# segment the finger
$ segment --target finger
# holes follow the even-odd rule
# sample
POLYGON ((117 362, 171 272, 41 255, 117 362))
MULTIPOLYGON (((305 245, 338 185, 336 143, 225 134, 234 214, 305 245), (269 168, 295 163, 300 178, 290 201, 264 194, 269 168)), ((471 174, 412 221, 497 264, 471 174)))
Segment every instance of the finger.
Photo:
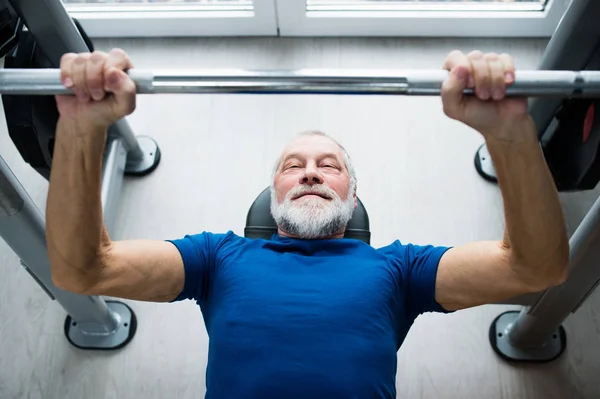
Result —
POLYGON ((114 85, 113 106, 116 114, 125 115, 129 115, 135 110, 136 104, 136 87, 134 83, 125 72, 114 69, 113 77, 114 75, 118 82, 114 85))
POLYGON ((471 71, 470 64, 466 56, 462 52, 458 50, 453 50, 447 57, 444 62, 443 68, 451 72, 456 66, 462 66, 466 67, 470 74, 471 71))
POLYGON ((78 55, 72 64, 72 70, 71 74, 74 84, 75 92, 77 96, 80 101, 89 101, 90 97, 89 92, 87 88, 86 75, 86 65, 90 55, 89 53, 83 53, 78 55))
POLYGON ((108 55, 108 58, 105 64, 105 88, 112 91, 111 88, 112 84, 119 84, 119 77, 123 76, 117 72, 120 71, 126 71, 129 69, 133 68, 133 65, 127 54, 121 49, 116 48, 111 50, 108 55))
POLYGON ((74 53, 66 53, 61 57, 60 62, 60 78, 61 82, 64 86, 68 88, 72 88, 74 84, 73 80, 71 76, 72 63, 78 56, 74 53))
POLYGON ((464 90, 468 87, 471 74, 471 66, 466 56, 462 52, 454 51, 449 54, 444 63, 444 68, 450 71, 448 78, 443 82, 441 95, 443 103, 444 111, 449 117, 459 117, 464 105, 464 90))
POLYGON ((504 53, 499 56, 501 61, 503 62, 505 71, 505 82, 508 86, 509 85, 513 84, 515 80, 515 65, 514 58, 508 54, 504 53))
POLYGON ((97 101, 101 100, 105 97, 104 84, 104 66, 107 59, 107 54, 96 50, 90 57, 86 65, 86 79, 89 92, 92 98, 97 101))
POLYGON ((491 78, 488 64, 484 58, 482 51, 474 51, 467 56, 470 61, 473 69, 473 73, 475 81, 475 89, 477 97, 482 100, 489 100, 491 93, 491 78))
POLYGON ((473 77, 471 64, 466 55, 458 50, 454 50, 449 54, 444 63, 443 68, 449 71, 451 71, 455 66, 460 65, 467 67, 469 74, 467 87, 472 88, 476 85, 473 77))
POLYGON ((484 58, 487 62, 490 73, 491 87, 491 95, 494 100, 500 100, 504 98, 506 92, 505 75, 504 65, 500 58, 497 54, 492 53, 484 55, 484 58))

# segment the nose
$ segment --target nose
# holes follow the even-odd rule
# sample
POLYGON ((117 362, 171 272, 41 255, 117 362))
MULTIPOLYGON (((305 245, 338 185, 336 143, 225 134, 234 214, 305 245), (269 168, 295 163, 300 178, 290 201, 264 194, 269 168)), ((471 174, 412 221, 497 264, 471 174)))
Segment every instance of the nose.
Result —
POLYGON ((323 184, 324 180, 322 175, 316 167, 312 165, 307 165, 301 178, 301 183, 310 185, 323 184))

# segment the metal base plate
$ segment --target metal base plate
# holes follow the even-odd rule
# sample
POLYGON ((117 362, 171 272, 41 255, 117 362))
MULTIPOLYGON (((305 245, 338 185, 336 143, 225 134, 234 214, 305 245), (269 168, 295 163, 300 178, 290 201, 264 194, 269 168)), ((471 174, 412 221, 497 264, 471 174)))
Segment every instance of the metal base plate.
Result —
POLYGON ((474 161, 477 172, 486 180, 492 182, 497 183, 497 178, 490 154, 485 143, 480 146, 480 147, 476 153, 474 161))
POLYGON ((490 342, 495 352, 507 361, 518 362, 529 362, 536 363, 553 361, 562 354, 566 347, 566 334, 564 329, 561 325, 552 336, 549 341, 539 346, 531 347, 518 347, 510 342, 508 332, 511 324, 516 320, 520 313, 519 311, 508 311, 498 316, 492 323, 490 327, 489 334, 490 342))
POLYGON ((143 176, 148 174, 155 170, 159 164, 161 159, 161 152, 155 140, 147 136, 137 136, 138 141, 144 155, 143 160, 132 160, 128 158, 125 167, 125 175, 134 176, 143 176))
POLYGON ((107 332, 87 331, 86 327, 72 320, 70 316, 67 317, 65 323, 65 333, 69 342, 77 348, 89 350, 114 350, 119 349, 127 345, 135 335, 137 327, 137 320, 135 314, 130 307, 123 303, 116 301, 106 301, 109 310, 115 313, 119 322, 115 330, 107 332))

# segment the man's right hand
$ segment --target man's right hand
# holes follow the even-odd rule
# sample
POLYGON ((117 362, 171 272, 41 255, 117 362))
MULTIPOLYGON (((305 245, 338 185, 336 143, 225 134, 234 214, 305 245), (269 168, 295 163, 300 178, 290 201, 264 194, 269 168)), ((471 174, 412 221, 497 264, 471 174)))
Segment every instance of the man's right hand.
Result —
POLYGON ((113 49, 108 54, 100 51, 79 54, 69 53, 63 55, 61 59, 61 82, 65 87, 74 89, 76 96, 64 95, 56 96, 57 105, 62 119, 80 126, 105 129, 120 119, 130 114, 135 110, 136 98, 136 88, 134 83, 125 72, 133 66, 127 54, 122 49, 113 49))

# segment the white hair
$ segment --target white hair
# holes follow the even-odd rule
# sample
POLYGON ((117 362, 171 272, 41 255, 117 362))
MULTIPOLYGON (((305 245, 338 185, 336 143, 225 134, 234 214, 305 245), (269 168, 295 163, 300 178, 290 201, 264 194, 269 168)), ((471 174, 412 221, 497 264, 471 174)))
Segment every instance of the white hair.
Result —
MULTIPOLYGON (((338 145, 341 150, 343 154, 345 166, 349 175, 350 179, 350 187, 349 194, 353 194, 354 190, 356 189, 357 181, 356 172, 351 158, 347 151, 339 142, 329 135, 321 131, 315 130, 309 130, 298 134, 297 137, 308 136, 320 136, 325 137, 331 140, 338 145)), ((274 190, 274 182, 275 176, 279 168, 281 161, 281 155, 276 161, 273 168, 271 178, 271 190, 274 190)))
POLYGON ((318 131, 309 131, 298 134, 301 136, 317 135, 329 138, 337 144, 342 151, 347 172, 350 178, 349 188, 347 198, 341 199, 334 190, 323 185, 308 187, 303 185, 295 187, 286 194, 286 198, 279 204, 274 184, 275 178, 281 162, 281 157, 278 158, 273 169, 271 183, 271 214, 280 228, 303 239, 314 239, 327 238, 345 228, 353 215, 354 207, 354 197, 357 181, 355 170, 350 157, 344 147, 325 133, 318 131), (330 199, 329 203, 324 204, 322 200, 308 199, 297 205, 292 204, 291 198, 301 195, 306 192, 316 192, 330 199))

